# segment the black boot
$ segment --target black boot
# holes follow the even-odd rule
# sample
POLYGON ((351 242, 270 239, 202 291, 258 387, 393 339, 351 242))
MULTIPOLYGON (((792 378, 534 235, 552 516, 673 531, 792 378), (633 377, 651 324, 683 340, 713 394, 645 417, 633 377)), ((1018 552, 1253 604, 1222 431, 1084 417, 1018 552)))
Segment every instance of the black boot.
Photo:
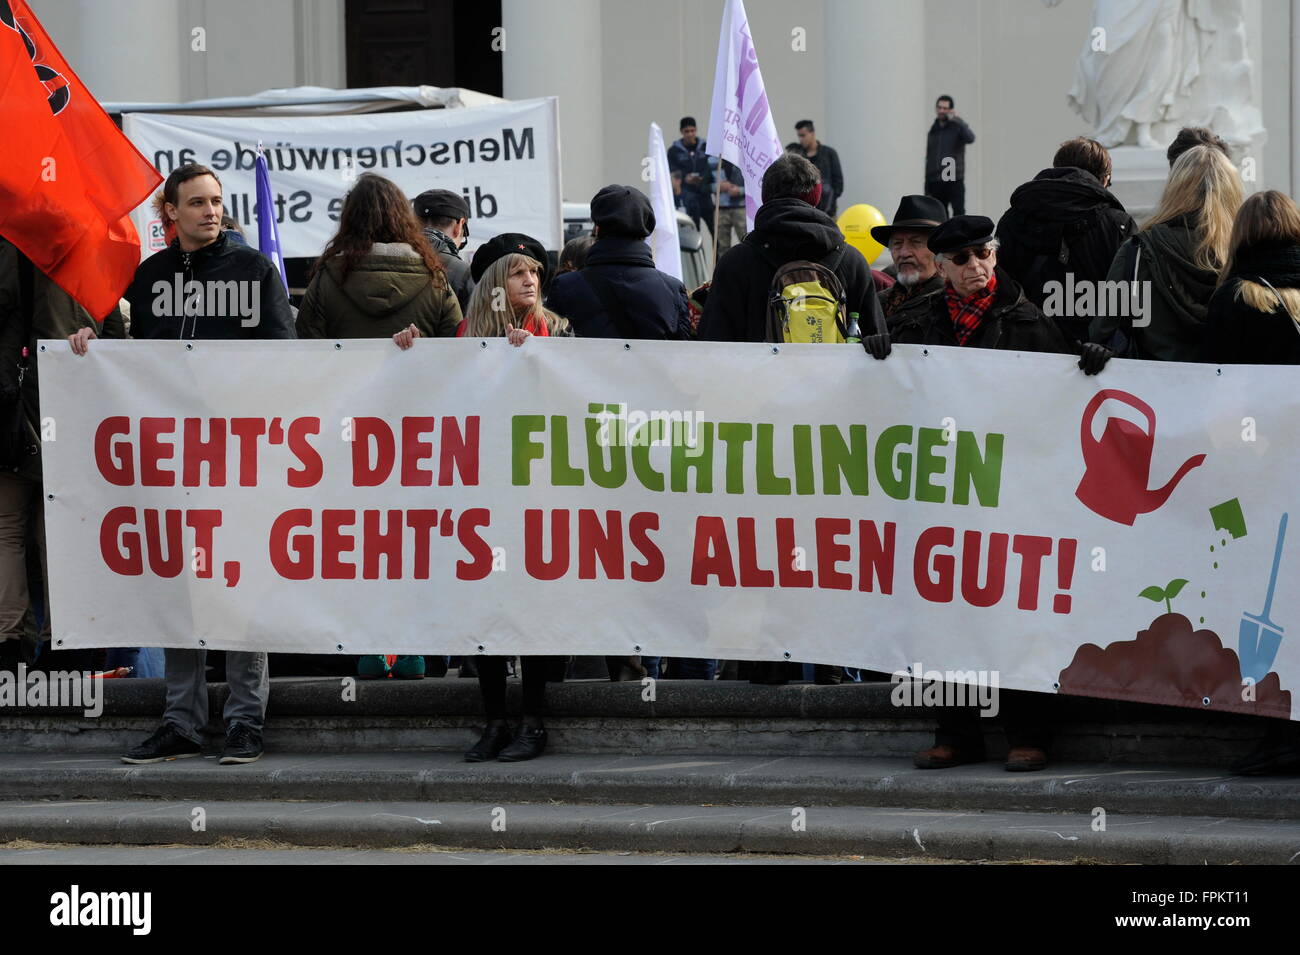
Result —
POLYGON ((481 762, 493 760, 512 742, 513 734, 505 720, 492 720, 486 727, 482 736, 476 745, 464 754, 464 762, 481 762))
POLYGON ((541 756, 544 751, 547 740, 547 733, 544 727, 538 726, 531 726, 524 722, 520 727, 512 742, 499 753, 498 761, 505 762, 527 761, 541 756))

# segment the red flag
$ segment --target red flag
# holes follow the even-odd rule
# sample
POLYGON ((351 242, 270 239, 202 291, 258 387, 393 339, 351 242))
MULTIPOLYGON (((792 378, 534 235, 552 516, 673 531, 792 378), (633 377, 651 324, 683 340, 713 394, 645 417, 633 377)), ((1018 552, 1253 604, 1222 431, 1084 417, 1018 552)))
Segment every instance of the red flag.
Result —
POLYGON ((140 261, 140 239, 127 215, 155 190, 162 177, 119 130, 72 71, 23 0, 0 0, 0 114, 4 115, 7 141, 0 157, 0 232, 96 318, 102 318, 115 307, 140 261))

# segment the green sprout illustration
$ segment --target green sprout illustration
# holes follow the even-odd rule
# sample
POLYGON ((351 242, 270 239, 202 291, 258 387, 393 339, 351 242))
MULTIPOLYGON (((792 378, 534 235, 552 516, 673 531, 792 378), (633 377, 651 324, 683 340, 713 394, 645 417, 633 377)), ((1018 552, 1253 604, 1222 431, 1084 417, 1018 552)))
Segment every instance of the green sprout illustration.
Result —
POLYGON ((1146 588, 1138 595, 1147 599, 1157 602, 1165 600, 1167 612, 1172 613, 1171 600, 1178 595, 1188 582, 1186 579, 1173 579, 1163 589, 1154 585, 1146 588))

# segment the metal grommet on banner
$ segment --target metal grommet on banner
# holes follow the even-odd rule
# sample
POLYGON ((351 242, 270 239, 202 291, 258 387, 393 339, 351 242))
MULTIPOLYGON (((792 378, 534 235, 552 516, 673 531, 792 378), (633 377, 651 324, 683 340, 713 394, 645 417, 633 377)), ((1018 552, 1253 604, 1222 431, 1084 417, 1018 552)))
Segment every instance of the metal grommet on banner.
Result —
POLYGON ((923 348, 922 353, 923 356, 928 356, 929 353, 928 348, 923 348))
POLYGON ((779 347, 773 345, 772 349, 772 353, 775 354, 779 354, 779 347))
POLYGON ((640 654, 642 649, 640 645, 635 645, 632 651, 636 654, 640 654))
POLYGON ((1053 689, 1059 691, 1060 689, 1060 683, 1058 682, 1053 682, 1053 689))
POLYGON ((630 343, 625 343, 624 346, 625 351, 630 349, 630 343))
POLYGON ((193 344, 191 343, 186 343, 186 350, 188 351, 192 351, 193 349, 193 344))
POLYGON ((198 639, 198 643, 200 647, 206 647, 206 641, 202 639, 198 639))
POLYGON ((40 345, 38 349, 42 352, 46 352, 47 348, 48 347, 44 345, 40 345))
POLYGON ((482 349, 486 349, 488 346, 488 344, 486 340, 480 341, 480 345, 482 349))
POLYGON ((791 658, 791 652, 789 651, 785 651, 783 655, 784 659, 786 660, 790 660, 791 658))
POLYGON ((1202 705, 1207 707, 1211 705, 1211 701, 1210 697, 1206 696, 1202 698, 1202 705))
POLYGON ((343 651, 344 650, 344 646, 342 644, 338 644, 337 646, 337 650, 339 651, 343 651))
POLYGON ((906 667, 906 673, 914 675, 912 666, 909 663, 906 667))
POLYGON ((1216 376, 1221 376, 1222 372, 1222 368, 1216 368, 1216 376))
POLYGON ((52 493, 48 494, 47 495, 47 499, 48 501, 52 501, 55 499, 55 495, 52 493))
POLYGON ((334 346, 336 350, 341 350, 343 346, 341 342, 336 342, 334 346))
POLYGON ((58 646, 63 646, 64 642, 64 640, 59 638, 56 642, 57 647, 58 646))
POLYGON ((483 645, 478 645, 477 650, 480 653, 484 652, 485 648, 483 645))

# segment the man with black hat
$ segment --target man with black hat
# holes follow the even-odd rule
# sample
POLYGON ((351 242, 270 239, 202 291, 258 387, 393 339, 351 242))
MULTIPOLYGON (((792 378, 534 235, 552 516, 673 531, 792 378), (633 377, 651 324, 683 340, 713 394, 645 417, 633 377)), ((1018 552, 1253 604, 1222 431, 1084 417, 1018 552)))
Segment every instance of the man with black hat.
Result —
POLYGON ((578 337, 641 339, 683 339, 689 336, 689 309, 686 290, 680 281, 656 269, 646 237, 654 231, 655 217, 647 196, 630 186, 610 185, 600 190, 590 203, 595 239, 582 270, 556 276, 547 299, 547 307, 568 319, 578 337))
POLYGON ((706 152, 706 142, 697 137, 697 125, 694 117, 686 116, 679 121, 681 137, 667 149, 669 168, 673 178, 674 191, 680 207, 690 216, 697 231, 703 222, 711 231, 714 227, 713 185, 717 160, 710 157, 706 152))
POLYGON ((873 238, 888 248, 893 260, 892 272, 897 282, 881 295, 881 306, 890 325, 909 314, 925 312, 929 307, 931 298, 942 293, 944 282, 927 243, 932 231, 948 219, 946 207, 937 198, 921 195, 909 195, 902 198, 892 224, 873 227, 870 231, 873 238))
POLYGON ((467 221, 470 213, 468 203, 461 195, 450 190, 436 189, 423 192, 413 202, 414 209, 432 246, 439 254, 449 283, 460 305, 462 314, 466 313, 475 282, 471 276, 469 264, 460 258, 459 253, 468 239, 469 233, 467 221))
POLYGON ((930 297, 929 308, 898 316, 889 329, 894 343, 958 346, 1039 352, 1072 353, 1056 325, 1028 300, 1018 282, 997 265, 997 245, 992 220, 984 216, 958 215, 934 228, 927 241, 944 281, 944 294, 930 297))

